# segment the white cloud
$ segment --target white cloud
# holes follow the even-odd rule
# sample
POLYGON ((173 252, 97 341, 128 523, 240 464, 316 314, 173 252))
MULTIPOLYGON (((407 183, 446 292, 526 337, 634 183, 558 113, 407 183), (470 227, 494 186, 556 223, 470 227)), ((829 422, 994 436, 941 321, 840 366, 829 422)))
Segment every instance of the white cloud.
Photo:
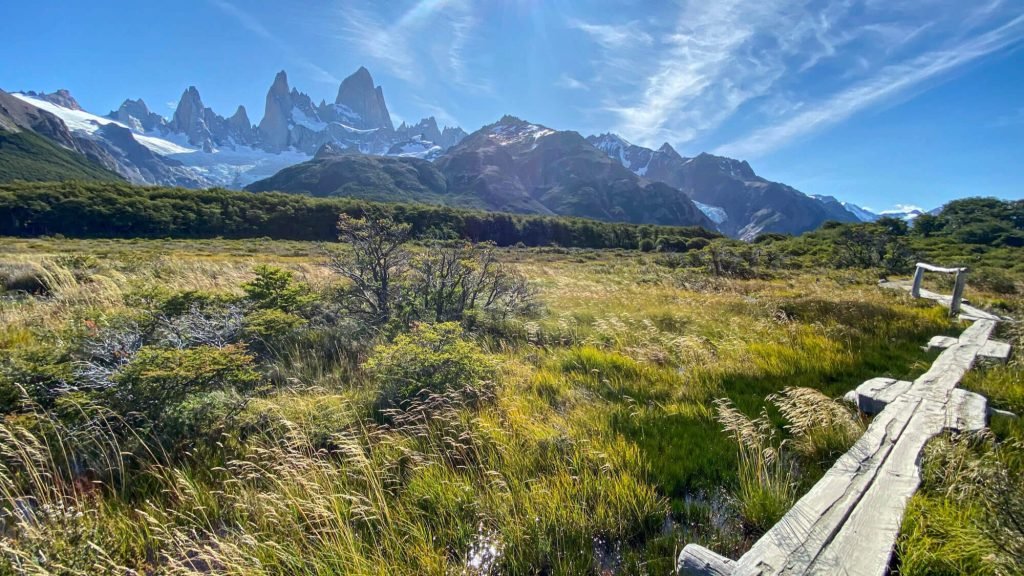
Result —
POLYGON ((608 49, 617 49, 630 46, 643 45, 650 45, 654 42, 652 36, 643 30, 639 22, 634 21, 623 24, 612 25, 588 23, 577 19, 569 19, 568 26, 573 29, 579 30, 589 35, 593 41, 608 49))
POLYGON ((909 204, 894 204, 892 209, 884 210, 877 213, 881 215, 898 214, 915 212, 926 212, 926 210, 920 206, 909 204))
POLYGON ((589 86, 581 81, 565 73, 562 73, 559 79, 556 83, 557 86, 572 90, 589 91, 589 86))
POLYGON ((929 80, 998 50, 1003 49, 1024 38, 1024 15, 1019 17, 993 30, 957 45, 929 52, 917 57, 884 68, 867 80, 839 92, 822 102, 779 123, 756 130, 742 139, 720 147, 716 152, 744 157, 757 157, 777 148, 800 136, 845 120, 860 110, 880 104, 907 93, 929 80))
POLYGON ((472 40, 479 23, 469 0, 425 0, 416 3, 393 21, 386 21, 373 13, 373 8, 379 8, 379 4, 369 2, 367 10, 351 3, 338 7, 337 16, 339 29, 336 37, 378 65, 383 66, 392 75, 414 85, 420 85, 431 76, 425 73, 431 64, 435 65, 460 86, 482 92, 488 92, 492 85, 484 78, 474 76, 469 70, 470 59, 467 55, 467 46, 472 40))
POLYGON ((665 141, 681 144, 707 137, 729 120, 734 131, 748 125, 750 132, 718 150, 741 155, 761 155, 804 133, 838 122, 865 108, 880 106, 927 86, 928 81, 1024 38, 1019 14, 1001 0, 951 5, 935 0, 904 1, 846 0, 822 4, 796 0, 682 0, 670 15, 659 14, 643 24, 636 22, 611 26, 569 20, 568 28, 586 31, 600 48, 591 66, 596 72, 587 87, 603 98, 602 110, 610 116, 614 131, 649 147, 665 141))

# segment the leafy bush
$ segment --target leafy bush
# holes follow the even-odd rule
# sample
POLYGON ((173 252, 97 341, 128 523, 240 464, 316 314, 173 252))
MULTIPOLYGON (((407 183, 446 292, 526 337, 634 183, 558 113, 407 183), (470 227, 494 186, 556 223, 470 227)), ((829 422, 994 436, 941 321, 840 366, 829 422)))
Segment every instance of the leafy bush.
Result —
POLYGON ((382 405, 404 407, 414 399, 429 395, 461 395, 465 392, 489 386, 496 373, 496 365, 477 345, 464 339, 461 326, 457 323, 419 324, 408 334, 399 335, 391 345, 378 346, 366 364, 366 369, 381 386, 380 398, 382 405))
POLYGON ((24 395, 22 388, 28 395, 29 399, 44 406, 48 406, 72 378, 72 366, 67 353, 61 347, 50 344, 27 343, 9 350, 0 350, 0 413, 10 412, 16 409, 24 395))
POLYGON ((216 443, 224 441, 223 434, 234 432, 230 435, 231 439, 243 440, 239 436, 240 420, 244 415, 249 400, 234 390, 216 390, 187 396, 183 401, 168 408, 162 420, 160 437, 166 443, 165 448, 202 445, 212 446, 216 443))
POLYGON ((290 337, 297 331, 307 324, 306 320, 294 314, 275 308, 270 309, 258 309, 245 316, 244 323, 245 335, 249 338, 270 345, 274 342, 290 337))
POLYGON ((971 271, 968 277, 968 283, 972 286, 1000 294, 1016 294, 1018 290, 1014 278, 1009 274, 1002 270, 996 268, 986 267, 971 271))
POLYGON ((161 314, 168 317, 182 315, 194 309, 203 310, 212 306, 231 304, 235 297, 198 290, 188 290, 160 298, 156 306, 161 314))
POLYGON ((256 279, 242 285, 243 290, 256 308, 261 309, 276 309, 288 312, 293 312, 308 301, 307 292, 305 288, 294 281, 292 272, 276 267, 261 265, 255 268, 256 279))
POLYGON ((217 390, 250 390, 260 381, 260 375, 253 369, 253 358, 242 346, 230 345, 221 348, 206 346, 184 349, 165 349, 150 347, 141 348, 131 361, 113 376, 114 386, 107 390, 111 404, 115 410, 124 415, 137 412, 152 420, 157 420, 165 410, 178 404, 192 394, 217 390))

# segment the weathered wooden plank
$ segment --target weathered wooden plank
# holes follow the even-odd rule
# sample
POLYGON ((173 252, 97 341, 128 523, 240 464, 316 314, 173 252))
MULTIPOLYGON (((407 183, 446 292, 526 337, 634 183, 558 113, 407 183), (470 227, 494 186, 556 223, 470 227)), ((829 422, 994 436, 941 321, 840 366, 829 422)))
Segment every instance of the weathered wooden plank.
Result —
POLYGON ((865 434, 836 463, 810 491, 737 562, 736 575, 760 575, 802 573, 821 553, 826 544, 833 539, 866 489, 874 482, 879 469, 912 417, 920 398, 907 398, 904 409, 885 411, 873 420, 865 434))
POLYGON ((689 576, 731 576, 735 568, 735 561, 721 556, 701 546, 694 544, 688 544, 683 550, 679 557, 677 564, 677 573, 689 576))
POLYGON ((1011 345, 1007 343, 989 340, 981 348, 978 355, 984 358, 984 359, 1004 364, 1008 362, 1011 352, 1011 345))
POLYGON ((940 267, 921 262, 916 264, 916 268, 922 269, 930 271, 939 273, 954 274, 962 272, 967 271, 967 268, 960 267, 952 268, 948 268, 940 267))
POLYGON ((802 499, 737 562, 734 574, 764 576, 778 574, 849 574, 859 576, 882 576, 887 569, 906 503, 920 484, 918 458, 926 442, 949 424, 968 427, 977 426, 978 403, 976 398, 961 391, 954 391, 994 329, 996 323, 986 320, 976 322, 966 329, 954 344, 941 353, 929 370, 901 392, 894 379, 878 379, 864 383, 865 398, 874 399, 889 392, 887 405, 872 422, 864 435, 802 499))
MULTIPOLYGON (((917 458, 927 441, 941 430, 945 414, 933 404, 925 401, 919 405, 909 423, 897 440, 895 445, 881 464, 873 482, 867 488, 862 497, 850 511, 849 516, 835 536, 810 564, 791 573, 823 575, 842 574, 853 576, 884 576, 890 563, 893 545, 898 534, 906 503, 920 485, 920 475, 917 463, 917 458)), ((902 409, 897 404, 893 409, 902 409)))
POLYGON ((908 381, 901 381, 891 378, 880 377, 869 380, 857 387, 853 395, 859 410, 865 414, 872 415, 880 413, 885 407, 910 388, 912 383, 908 381))
POLYGON ((940 350, 946 349, 958 343, 958 339, 953 337, 945 336, 935 336, 929 340, 927 347, 929 351, 940 350))
POLYGON ((958 388, 951 391, 946 413, 945 428, 960 431, 977 431, 983 429, 987 426, 988 406, 986 398, 979 394, 958 388))

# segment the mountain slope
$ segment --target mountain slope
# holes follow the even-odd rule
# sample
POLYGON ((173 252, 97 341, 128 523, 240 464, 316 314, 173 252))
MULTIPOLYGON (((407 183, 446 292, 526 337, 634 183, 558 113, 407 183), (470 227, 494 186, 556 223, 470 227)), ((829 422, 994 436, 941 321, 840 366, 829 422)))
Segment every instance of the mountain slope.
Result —
POLYGON ((25 103, 0 90, 0 183, 16 180, 36 181, 59 180, 120 180, 118 175, 96 164, 77 149, 75 141, 67 127, 55 116, 25 103))
MULTIPOLYGON (((251 184, 245 189, 254 192, 276 191, 307 194, 319 197, 351 197, 379 201, 448 204, 447 185, 444 177, 431 162, 415 158, 371 156, 348 153, 337 154, 321 153, 313 160, 283 169, 274 176, 251 184)), ((461 206, 478 207, 470 203, 455 203, 461 206)))
POLYGON ((613 134, 587 137, 589 142, 634 173, 682 190, 718 223, 719 230, 732 236, 750 240, 765 232, 797 234, 814 229, 829 220, 854 222, 860 220, 838 202, 828 202, 810 197, 795 189, 757 176, 747 162, 706 154, 691 158, 682 157, 667 143, 657 150, 636 146, 613 134))
POLYGON ((16 180, 35 181, 90 180, 120 181, 119 175, 94 164, 81 154, 60 147, 43 137, 31 131, 10 132, 0 129, 0 182, 7 182, 16 180))
POLYGON ((631 172, 596 148, 575 132, 560 132, 507 115, 496 123, 485 127, 470 135, 438 159, 437 166, 447 177, 450 194, 478 198, 486 208, 494 210, 575 216, 610 221, 674 225, 698 225, 714 230, 714 224, 681 192, 667 185, 648 181, 631 172))

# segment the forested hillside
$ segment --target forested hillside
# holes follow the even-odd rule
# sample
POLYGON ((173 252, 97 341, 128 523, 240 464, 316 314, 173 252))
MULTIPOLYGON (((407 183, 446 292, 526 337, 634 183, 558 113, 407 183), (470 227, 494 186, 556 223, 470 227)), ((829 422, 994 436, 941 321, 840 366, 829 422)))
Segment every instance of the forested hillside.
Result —
POLYGON ((399 221, 410 224, 415 237, 454 238, 478 242, 489 241, 502 246, 517 245, 636 249, 645 239, 653 247, 656 241, 677 246, 704 246, 706 240, 720 235, 698 227, 665 227, 602 222, 583 219, 476 212, 421 204, 384 204, 349 198, 321 199, 278 193, 252 193, 214 189, 197 191, 178 188, 139 187, 123 183, 66 182, 62 183, 17 183, 0 186, 0 235, 16 236, 61 235, 79 237, 263 238, 328 241, 336 239, 338 214, 358 216, 371 211, 383 213, 399 221))

